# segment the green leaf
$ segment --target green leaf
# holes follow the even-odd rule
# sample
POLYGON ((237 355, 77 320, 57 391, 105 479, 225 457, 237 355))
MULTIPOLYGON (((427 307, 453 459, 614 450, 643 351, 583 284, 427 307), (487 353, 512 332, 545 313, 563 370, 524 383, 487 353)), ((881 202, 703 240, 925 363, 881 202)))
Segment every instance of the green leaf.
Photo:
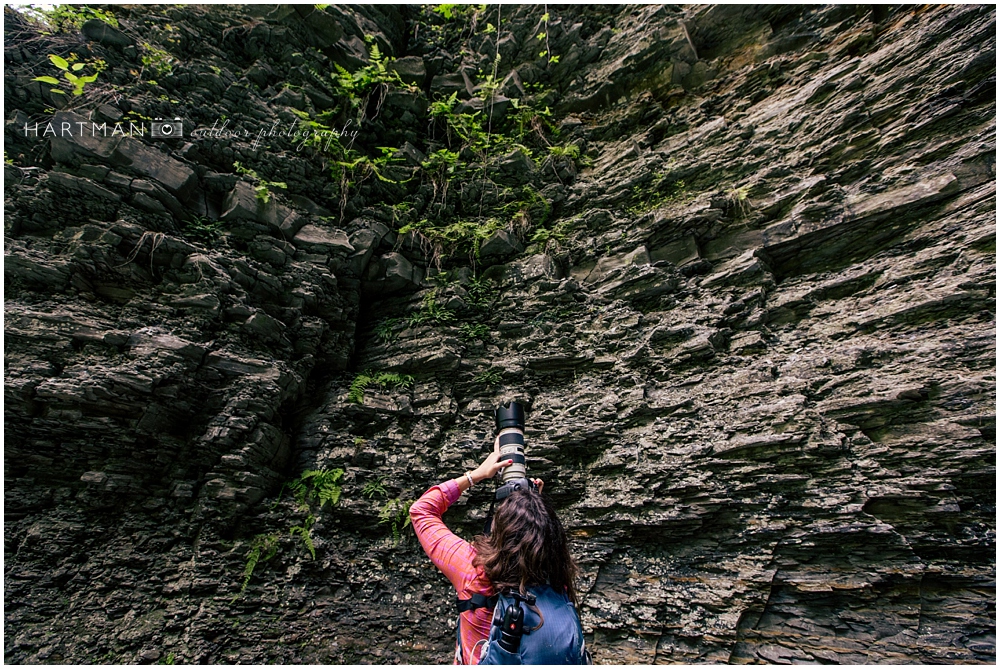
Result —
POLYGON ((33 79, 33 81, 38 81, 54 85, 58 85, 60 84, 59 80, 53 77, 49 76, 41 76, 33 79))
POLYGON ((59 89, 50 89, 52 93, 56 93, 61 95, 65 95, 67 94, 63 91, 59 89))
POLYGON ((68 81, 72 83, 76 83, 79 79, 79 77, 67 71, 65 73, 64 71, 64 76, 68 81))
POLYGON ((445 19, 450 20, 454 17, 453 10, 459 6, 458 4, 441 4, 437 6, 432 8, 432 12, 433 11, 442 15, 445 19))
POLYGON ((50 54, 49 57, 50 61, 57 67, 62 70, 68 70, 69 64, 66 60, 59 56, 54 54, 50 54))
POLYGON ((86 64, 82 63, 77 63, 72 66, 72 70, 74 71, 78 71, 84 68, 86 64))
POLYGON ((83 76, 78 78, 78 83, 82 84, 89 83, 96 81, 99 75, 95 74, 93 75, 83 76))

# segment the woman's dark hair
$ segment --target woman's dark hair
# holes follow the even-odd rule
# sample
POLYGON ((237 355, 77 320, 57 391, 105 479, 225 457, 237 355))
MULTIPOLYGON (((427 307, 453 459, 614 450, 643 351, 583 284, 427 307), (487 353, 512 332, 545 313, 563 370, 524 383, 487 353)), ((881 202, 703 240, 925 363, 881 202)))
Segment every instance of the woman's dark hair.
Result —
POLYGON ((578 603, 574 583, 577 574, 577 567, 570 553, 565 531, 549 501, 535 490, 518 490, 498 505, 494 513, 491 534, 475 536, 473 543, 476 553, 474 564, 481 567, 497 591, 508 587, 524 593, 528 587, 549 583, 557 592, 565 590, 573 604, 578 603))

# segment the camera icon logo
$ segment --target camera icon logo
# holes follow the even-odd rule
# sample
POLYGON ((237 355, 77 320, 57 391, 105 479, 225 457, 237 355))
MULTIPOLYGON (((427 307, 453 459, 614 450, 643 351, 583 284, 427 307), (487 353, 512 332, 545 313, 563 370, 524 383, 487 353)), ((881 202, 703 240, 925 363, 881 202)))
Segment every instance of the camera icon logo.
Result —
POLYGON ((176 118, 172 120, 157 119, 151 122, 150 131, 151 138, 164 139, 174 139, 183 137, 183 124, 181 118, 176 118))

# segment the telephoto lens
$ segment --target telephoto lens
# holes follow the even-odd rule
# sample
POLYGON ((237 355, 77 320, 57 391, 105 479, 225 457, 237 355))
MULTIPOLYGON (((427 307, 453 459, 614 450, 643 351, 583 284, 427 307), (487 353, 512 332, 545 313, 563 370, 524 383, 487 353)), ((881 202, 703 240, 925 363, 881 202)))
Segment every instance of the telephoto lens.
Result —
POLYGON ((499 436, 500 460, 513 460, 512 464, 501 471, 501 484, 496 493, 496 500, 504 499, 516 490, 535 486, 527 478, 524 435, 525 413, 521 404, 512 401, 495 409, 495 419, 496 429, 499 436))

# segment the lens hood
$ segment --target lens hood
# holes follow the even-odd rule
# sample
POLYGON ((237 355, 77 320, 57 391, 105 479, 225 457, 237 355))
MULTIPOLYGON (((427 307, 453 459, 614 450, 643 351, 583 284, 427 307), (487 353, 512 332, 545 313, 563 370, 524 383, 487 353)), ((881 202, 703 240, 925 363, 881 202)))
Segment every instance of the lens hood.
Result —
POLYGON ((525 413, 522 405, 517 402, 512 401, 495 409, 495 416, 496 430, 499 431, 506 428, 514 428, 523 431, 525 423, 525 413))

